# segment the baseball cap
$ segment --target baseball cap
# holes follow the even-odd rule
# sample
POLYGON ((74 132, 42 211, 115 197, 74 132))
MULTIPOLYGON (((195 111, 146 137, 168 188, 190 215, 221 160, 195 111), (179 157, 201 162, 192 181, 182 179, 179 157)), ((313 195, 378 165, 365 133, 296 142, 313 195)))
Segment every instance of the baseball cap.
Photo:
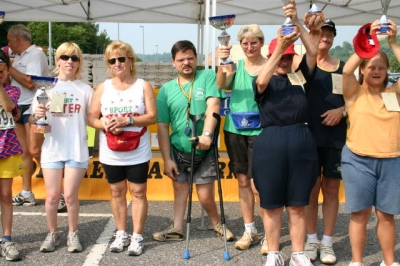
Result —
MULTIPOLYGON (((268 56, 272 55, 272 54, 276 48, 277 44, 277 38, 275 38, 270 42, 269 47, 269 49, 268 56)), ((291 54, 295 55, 296 53, 294 49, 294 43, 293 43, 284 51, 283 55, 291 54)))
POLYGON ((355 52, 358 56, 362 58, 367 59, 371 58, 377 54, 380 49, 380 44, 377 38, 376 33, 375 31, 371 32, 370 31, 371 23, 368 23, 361 27, 356 35, 353 40, 353 44, 355 52))
POLYGON ((333 29, 334 35, 335 37, 336 35, 336 30, 335 23, 331 20, 327 18, 326 20, 325 18, 325 22, 323 26, 322 25, 322 29, 324 27, 329 27, 333 29))

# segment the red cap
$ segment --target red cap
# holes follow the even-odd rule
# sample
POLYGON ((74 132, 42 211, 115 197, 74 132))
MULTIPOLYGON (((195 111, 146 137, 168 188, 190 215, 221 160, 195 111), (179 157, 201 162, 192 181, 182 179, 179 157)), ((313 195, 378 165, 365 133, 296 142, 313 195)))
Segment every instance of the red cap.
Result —
POLYGON ((370 29, 371 23, 368 23, 361 27, 356 35, 353 40, 353 44, 355 52, 358 56, 362 58, 367 59, 374 57, 378 52, 380 49, 380 44, 377 38, 375 30, 374 32, 370 32, 370 29))
MULTIPOLYGON (((272 55, 277 45, 277 38, 275 38, 270 42, 269 47, 269 51, 268 56, 272 55)), ((295 55, 296 53, 294 49, 294 43, 293 43, 284 51, 283 55, 291 54, 295 55)))

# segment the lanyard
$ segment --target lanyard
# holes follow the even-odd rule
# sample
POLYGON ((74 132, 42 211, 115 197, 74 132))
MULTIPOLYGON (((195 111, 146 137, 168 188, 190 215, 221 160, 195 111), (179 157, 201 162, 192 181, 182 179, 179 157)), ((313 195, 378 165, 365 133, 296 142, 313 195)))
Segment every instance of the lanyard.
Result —
POLYGON ((193 86, 195 78, 194 76, 190 85, 189 94, 187 94, 184 88, 180 82, 179 81, 179 77, 177 80, 180 88, 182 92, 188 100, 187 108, 186 110, 187 120, 189 120, 190 106, 191 101, 192 97, 193 86))

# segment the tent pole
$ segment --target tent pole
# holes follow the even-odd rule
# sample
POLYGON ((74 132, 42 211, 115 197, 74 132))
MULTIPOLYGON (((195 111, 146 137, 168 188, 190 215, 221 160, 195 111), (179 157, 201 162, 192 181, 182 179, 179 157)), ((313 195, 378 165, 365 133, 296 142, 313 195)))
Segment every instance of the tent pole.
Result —
POLYGON ((212 0, 206 0, 205 13, 205 23, 206 27, 205 28, 205 32, 202 34, 205 36, 204 41, 204 48, 205 62, 205 69, 208 69, 209 67, 209 49, 210 43, 209 36, 210 38, 210 33, 209 28, 210 30, 210 24, 208 19, 210 15, 210 1, 212 0))
MULTIPOLYGON (((216 28, 212 27, 212 69, 215 70, 216 68, 216 64, 215 60, 216 54, 216 50, 215 46, 216 40, 216 28)), ((217 2, 216 0, 212 0, 212 16, 216 16, 216 8, 217 2)))
POLYGON ((48 56, 49 54, 49 67, 53 68, 53 55, 52 38, 52 22, 48 22, 49 39, 48 56))

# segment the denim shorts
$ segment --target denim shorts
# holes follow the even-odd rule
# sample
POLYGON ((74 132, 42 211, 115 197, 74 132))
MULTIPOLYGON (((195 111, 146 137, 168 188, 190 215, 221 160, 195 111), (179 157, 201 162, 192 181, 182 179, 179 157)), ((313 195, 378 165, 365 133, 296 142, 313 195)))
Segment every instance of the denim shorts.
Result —
POLYGON ((23 125, 29 122, 29 116, 32 114, 24 114, 30 107, 30 105, 19 105, 18 108, 19 108, 21 112, 21 116, 16 122, 16 123, 23 124, 23 125))
POLYGON ((365 209, 374 206, 379 210, 385 213, 395 215, 400 214, 400 162, 400 157, 390 158, 376 158, 365 156, 360 156, 354 153, 345 145, 342 151, 342 178, 344 182, 346 199, 345 204, 346 210, 350 212, 357 212, 365 209))
POLYGON ((62 161, 45 163, 41 163, 41 168, 56 169, 61 169, 65 167, 66 165, 67 167, 82 168, 87 169, 89 161, 83 162, 78 162, 71 160, 67 160, 69 161, 62 161))

